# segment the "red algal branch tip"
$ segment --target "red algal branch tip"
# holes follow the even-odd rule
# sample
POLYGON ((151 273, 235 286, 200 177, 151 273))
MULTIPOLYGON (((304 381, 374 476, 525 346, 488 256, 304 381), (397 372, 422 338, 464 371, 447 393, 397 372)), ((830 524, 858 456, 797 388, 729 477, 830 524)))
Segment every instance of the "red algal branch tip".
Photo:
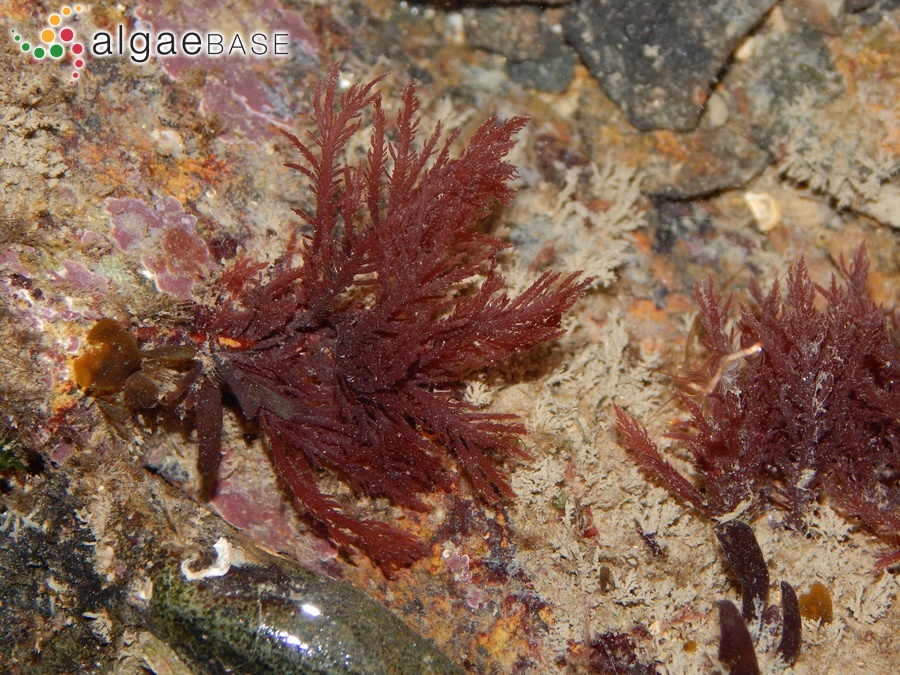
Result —
POLYGON ((424 510, 421 494, 453 486, 457 478, 446 458, 453 457, 483 501, 494 505, 514 495, 495 459, 522 453, 515 438, 526 430, 515 416, 482 412, 463 399, 464 378, 471 373, 562 334, 561 317, 585 291, 590 281, 580 275, 543 274, 519 297, 509 298, 496 267, 496 254, 508 244, 472 228, 497 205, 510 202, 515 168, 504 161, 526 119, 486 120, 459 154, 450 153, 459 131, 442 140, 440 125, 418 145, 418 99, 412 85, 402 92, 402 106, 390 134, 375 81, 338 93, 338 67, 314 89, 312 129, 303 139, 286 133, 303 160, 290 166, 309 180, 315 209, 297 212, 308 228, 297 265, 293 265, 293 245, 272 268, 238 258, 219 279, 220 298, 214 307, 197 306, 192 334, 201 336, 187 354, 191 362, 177 388, 160 402, 169 406, 180 402, 194 411, 200 446, 198 466, 202 474, 213 474, 220 463, 223 389, 232 392, 245 419, 258 421, 275 467, 298 509, 320 522, 340 547, 362 549, 388 574, 426 554, 425 545, 407 532, 375 520, 355 518, 333 498, 319 490, 319 478, 326 473, 341 477, 356 494, 384 498, 407 509, 424 510), (346 143, 359 130, 364 111, 371 110, 371 140, 365 160, 345 159, 346 143))
MULTIPOLYGON (((827 288, 812 283, 802 259, 789 270, 786 297, 776 282, 767 295, 752 281, 753 308, 741 307, 735 335, 726 329, 730 299, 723 302, 712 281, 698 285, 695 292, 705 333, 705 345, 718 365, 714 384, 707 388, 704 407, 683 394, 679 396, 691 415, 686 431, 670 434, 689 448, 699 482, 688 481, 665 460, 642 426, 625 412, 616 408, 619 432, 625 445, 634 452, 641 466, 664 483, 671 492, 714 518, 731 513, 743 503, 758 505, 761 497, 785 508, 796 525, 820 494, 827 493, 838 508, 881 535, 894 538, 900 535, 900 383, 900 336, 883 309, 870 300, 867 291, 868 256, 861 246, 851 267, 843 267, 846 286, 833 279, 827 288), (817 309, 817 295, 825 300, 825 309, 817 309)), ((900 560, 898 553, 884 559, 884 565, 900 560)))

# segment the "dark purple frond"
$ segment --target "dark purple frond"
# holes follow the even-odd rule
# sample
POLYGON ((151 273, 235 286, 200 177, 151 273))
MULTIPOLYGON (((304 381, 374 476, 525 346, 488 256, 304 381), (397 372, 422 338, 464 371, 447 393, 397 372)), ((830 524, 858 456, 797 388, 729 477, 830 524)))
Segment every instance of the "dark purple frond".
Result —
POLYGON ((782 581, 780 585, 781 591, 782 626, 782 635, 776 650, 776 654, 782 663, 788 666, 793 665, 800 653, 802 640, 802 617, 798 598, 794 589, 788 582, 782 581))
POLYGON ((769 574, 761 549, 750 526, 741 521, 733 520, 718 525, 714 531, 724 551, 729 564, 741 583, 742 597, 742 615, 745 620, 749 621, 761 616, 767 600, 769 587, 769 574))
POLYGON ((718 655, 719 661, 728 667, 731 675, 759 675, 760 671, 755 651, 754 643, 743 617, 735 605, 728 600, 718 602, 720 630, 720 639, 718 655))

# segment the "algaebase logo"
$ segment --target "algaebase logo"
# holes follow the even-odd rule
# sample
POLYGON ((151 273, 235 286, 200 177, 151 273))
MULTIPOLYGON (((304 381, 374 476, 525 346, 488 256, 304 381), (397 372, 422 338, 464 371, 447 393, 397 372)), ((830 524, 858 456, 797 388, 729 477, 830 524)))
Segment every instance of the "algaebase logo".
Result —
POLYGON ((76 41, 76 32, 72 27, 64 25, 67 21, 83 10, 82 6, 78 5, 73 8, 64 5, 58 13, 51 14, 47 21, 48 27, 42 30, 38 40, 33 44, 13 29, 14 40, 19 43, 23 52, 30 52, 35 60, 51 60, 61 61, 69 54, 73 68, 70 83, 75 83, 79 77, 79 71, 84 67, 86 54, 84 46, 81 42, 76 41))

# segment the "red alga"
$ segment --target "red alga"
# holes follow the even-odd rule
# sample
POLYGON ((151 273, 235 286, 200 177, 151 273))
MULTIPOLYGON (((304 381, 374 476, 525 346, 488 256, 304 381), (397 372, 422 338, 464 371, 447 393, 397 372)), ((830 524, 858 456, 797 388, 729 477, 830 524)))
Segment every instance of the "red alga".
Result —
POLYGON ((803 259, 789 270, 786 298, 777 281, 766 295, 754 280, 750 288, 756 306, 741 308, 735 332, 727 330, 729 300, 724 303, 711 280, 697 286, 695 293, 705 334, 705 344, 721 377, 706 395, 704 405, 679 394, 691 415, 685 430, 671 435, 689 448, 699 483, 686 480, 661 454, 638 422, 617 407, 618 428, 626 445, 635 453, 640 464, 686 502, 715 518, 730 513, 745 503, 759 505, 761 496, 786 509, 797 524, 821 493, 827 493, 841 510, 883 535, 900 535, 900 377, 900 337, 883 310, 869 298, 866 285, 869 262, 864 248, 860 248, 851 267, 844 270, 846 285, 833 278, 829 287, 820 287, 811 281, 803 259), (756 354, 743 365, 727 361, 740 351, 756 354), (824 302, 824 310, 816 306, 819 296, 824 302))
POLYGON ((375 82, 353 86, 339 97, 337 67, 315 90, 311 120, 315 128, 302 140, 287 133, 303 161, 289 165, 308 179, 316 208, 297 212, 307 226, 297 265, 293 244, 272 268, 239 258, 217 280, 221 294, 216 305, 194 307, 197 357, 169 402, 179 397, 194 411, 198 432, 200 472, 212 475, 220 462, 223 389, 234 395, 245 419, 258 421, 273 463, 297 507, 323 525, 337 545, 363 549, 387 574, 425 554, 425 546, 409 533, 377 520, 357 518, 317 486, 323 473, 339 476, 358 494, 384 498, 409 509, 425 510, 420 494, 453 485, 457 476, 446 459, 453 457, 481 498, 492 505, 514 495, 495 459, 523 454, 515 438, 526 431, 515 416, 483 412, 462 397, 466 377, 519 351, 561 336, 560 317, 583 294, 588 282, 579 275, 542 274, 521 296, 509 298, 496 267, 496 254, 507 244, 473 227, 499 203, 508 203, 513 193, 507 184, 517 173, 504 159, 526 119, 486 120, 456 157, 450 153, 459 131, 442 140, 440 125, 418 145, 419 103, 412 85, 404 90, 395 128, 389 131, 375 82), (365 160, 345 159, 346 145, 359 128, 364 111, 371 110, 371 142, 365 160))

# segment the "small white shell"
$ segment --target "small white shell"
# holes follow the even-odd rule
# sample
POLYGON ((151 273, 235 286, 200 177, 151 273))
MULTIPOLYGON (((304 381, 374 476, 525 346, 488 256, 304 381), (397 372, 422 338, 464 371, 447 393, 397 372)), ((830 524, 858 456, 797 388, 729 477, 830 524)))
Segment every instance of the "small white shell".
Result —
POLYGON ((761 192, 753 192, 751 191, 744 194, 744 200, 751 212, 758 227, 761 232, 769 232, 782 222, 782 208, 780 202, 769 193, 761 192))

